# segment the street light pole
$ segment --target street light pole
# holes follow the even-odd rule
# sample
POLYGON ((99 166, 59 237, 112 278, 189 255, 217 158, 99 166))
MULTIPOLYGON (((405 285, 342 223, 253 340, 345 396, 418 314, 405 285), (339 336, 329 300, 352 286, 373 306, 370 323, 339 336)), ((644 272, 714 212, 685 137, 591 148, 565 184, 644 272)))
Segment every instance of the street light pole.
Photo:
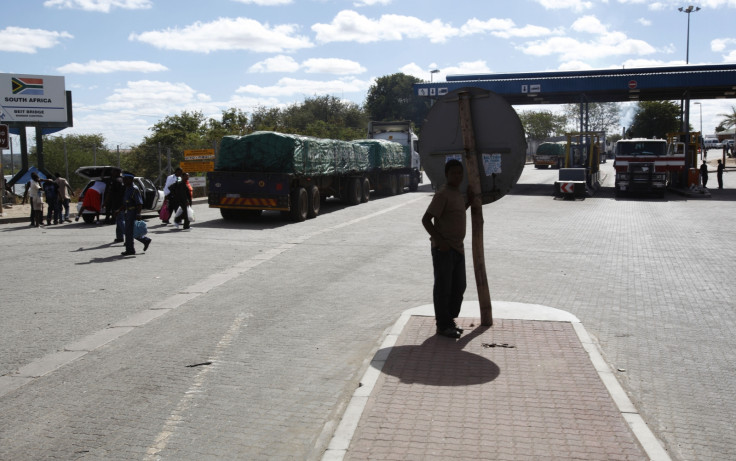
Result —
POLYGON ((700 102, 694 102, 694 104, 699 105, 700 109, 700 134, 701 138, 703 136, 702 117, 702 103, 700 102))
POLYGON ((689 46, 690 24, 690 14, 693 12, 697 12, 702 8, 690 5, 686 8, 681 7, 677 10, 683 12, 687 14, 687 30, 686 53, 686 64, 689 64, 689 46))
POLYGON ((438 69, 434 69, 430 71, 430 81, 432 84, 433 80, 433 75, 441 71, 438 69))

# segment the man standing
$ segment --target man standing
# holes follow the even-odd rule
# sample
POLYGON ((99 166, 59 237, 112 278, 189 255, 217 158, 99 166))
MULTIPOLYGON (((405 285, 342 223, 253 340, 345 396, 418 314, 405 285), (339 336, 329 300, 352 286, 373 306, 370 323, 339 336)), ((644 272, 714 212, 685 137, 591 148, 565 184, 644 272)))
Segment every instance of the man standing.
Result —
POLYGON ((56 177, 57 177, 55 181, 58 186, 59 202, 59 208, 60 220, 62 219, 61 212, 61 206, 64 210, 63 217, 64 222, 71 222, 70 217, 70 192, 71 188, 67 180, 58 173, 55 173, 56 177))
MULTIPOLYGON (((466 210, 469 204, 458 189, 463 179, 463 166, 461 162, 453 159, 447 162, 445 166, 446 184, 437 191, 422 219, 422 224, 431 237, 431 248, 434 272, 434 283, 433 296, 437 334, 452 338, 459 338, 464 330, 458 328, 454 320, 459 316, 466 284, 464 245, 464 239, 466 232, 466 210)), ((473 195, 472 190, 468 188, 468 198, 472 201, 473 195)))
POLYGON ((700 168, 700 172, 702 181, 702 186, 705 188, 707 186, 708 176, 708 167, 705 161, 704 160, 700 168))
POLYGON ((723 189, 723 174, 725 167, 721 160, 720 159, 716 162, 718 162, 717 171, 717 179, 719 187, 717 188, 722 189, 723 189))
POLYGON ((48 207, 47 216, 47 225, 51 225, 53 216, 53 224, 59 224, 60 218, 60 212, 58 190, 58 186, 53 179, 43 179, 43 188, 48 207))
MULTIPOLYGON (((123 177, 124 190, 122 207, 118 211, 124 213, 125 225, 125 251, 120 254, 125 255, 135 255, 134 240, 134 231, 136 219, 140 219, 140 215, 143 202, 140 190, 133 184, 133 174, 125 174, 123 177)), ((147 250, 151 242, 151 238, 143 236, 136 239, 144 244, 143 252, 147 250)))

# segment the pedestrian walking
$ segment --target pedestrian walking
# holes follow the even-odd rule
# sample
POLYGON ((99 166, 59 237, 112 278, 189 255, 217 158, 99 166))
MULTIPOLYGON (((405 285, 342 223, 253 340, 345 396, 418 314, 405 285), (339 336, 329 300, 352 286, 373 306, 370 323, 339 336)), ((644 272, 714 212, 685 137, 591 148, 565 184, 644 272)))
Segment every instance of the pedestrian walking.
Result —
MULTIPOLYGON (((464 331, 456 326, 455 320, 459 315, 466 285, 464 246, 464 239, 466 232, 466 210, 469 206, 459 188, 464 176, 462 162, 452 159, 445 164, 446 184, 436 192, 422 219, 422 224, 430 236, 434 276, 433 298, 436 321, 437 334, 458 339, 464 331)), ((468 187, 468 198, 472 201, 473 193, 468 187)))
POLYGON ((718 187, 719 189, 723 189, 723 174, 725 167, 721 160, 720 159, 716 162, 718 162, 717 171, 717 175, 718 187))
MULTIPOLYGON (((164 206, 166 206, 170 215, 174 214, 176 210, 176 204, 172 201, 172 197, 170 189, 172 185, 176 183, 184 170, 178 167, 175 170, 173 174, 167 177, 165 183, 163 191, 164 192, 165 200, 164 206)), ((165 224, 169 224, 169 219, 161 220, 165 224)))
POLYGON ((112 218, 116 225, 115 236, 114 243, 120 243, 124 242, 125 226, 125 213, 119 211, 122 207, 123 203, 125 188, 123 181, 118 170, 113 170, 111 178, 109 182, 107 196, 108 196, 109 208, 113 213, 112 218))
POLYGON ((707 187, 708 175, 708 167, 705 161, 704 160, 700 168, 700 172, 702 183, 703 188, 707 187))
POLYGON ((51 225, 53 217, 53 224, 58 224, 60 219, 59 207, 58 186, 53 179, 42 179, 42 185, 48 209, 47 212, 46 221, 47 225, 51 225))
POLYGON ((59 202, 59 206, 60 220, 62 219, 66 222, 72 222, 69 218, 70 214, 70 210, 71 188, 67 180, 58 173, 55 173, 56 179, 55 181, 58 186, 59 202), (63 216, 62 213, 62 207, 63 209, 63 216))
POLYGON ((136 254, 133 240, 137 240, 144 244, 143 251, 145 252, 151 244, 151 239, 145 236, 139 237, 134 237, 134 231, 137 219, 139 221, 143 202, 141 192, 133 183, 133 174, 123 174, 124 191, 122 205, 118 211, 124 213, 125 227, 125 251, 120 254, 125 256, 136 254))
POLYGON ((174 201, 178 206, 178 207, 175 213, 174 223, 177 229, 182 221, 183 219, 183 229, 190 229, 190 218, 189 213, 192 203, 192 192, 188 180, 188 174, 183 172, 177 182, 172 185, 170 189, 174 201))
POLYGON ((43 191, 40 178, 37 173, 33 172, 31 175, 31 180, 28 188, 28 192, 33 215, 31 225, 38 228, 42 223, 43 217, 43 199, 42 197, 43 191))

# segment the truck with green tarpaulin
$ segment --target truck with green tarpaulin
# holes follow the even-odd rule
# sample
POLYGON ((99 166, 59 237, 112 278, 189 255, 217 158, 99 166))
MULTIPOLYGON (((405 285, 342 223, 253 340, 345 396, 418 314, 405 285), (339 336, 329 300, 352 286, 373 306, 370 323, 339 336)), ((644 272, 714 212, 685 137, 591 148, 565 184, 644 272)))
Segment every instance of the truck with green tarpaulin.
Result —
POLYGON ((320 138, 266 131, 241 136, 224 136, 216 156, 214 171, 207 173, 208 203, 211 208, 219 208, 224 219, 242 219, 259 215, 265 210, 281 211, 296 222, 318 216, 323 198, 335 197, 351 205, 367 202, 372 191, 389 195, 403 192, 401 185, 408 184, 411 170, 411 152, 399 143, 381 139, 346 141, 320 138))

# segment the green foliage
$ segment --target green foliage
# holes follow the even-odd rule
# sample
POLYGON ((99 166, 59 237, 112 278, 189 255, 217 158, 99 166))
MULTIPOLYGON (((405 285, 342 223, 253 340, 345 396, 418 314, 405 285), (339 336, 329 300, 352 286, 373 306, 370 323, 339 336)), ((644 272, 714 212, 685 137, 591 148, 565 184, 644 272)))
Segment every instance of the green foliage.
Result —
POLYGON ((718 115, 725 118, 721 121, 716 129, 717 132, 724 131, 729 128, 736 127, 736 106, 731 106, 732 113, 728 114, 729 113, 723 114, 718 115), (722 128, 719 130, 718 128, 722 128))
POLYGON ((278 118, 281 122, 282 130, 277 130, 287 133, 335 139, 348 140, 365 137, 368 120, 364 110, 354 103, 343 101, 333 96, 319 96, 307 99, 301 104, 294 104, 283 110, 278 118))
POLYGON ((627 131, 628 137, 657 138, 666 138, 667 133, 676 132, 680 132, 680 107, 678 103, 671 101, 640 101, 638 105, 632 124, 627 131))
POLYGON ((564 134, 566 120, 565 116, 552 113, 551 111, 523 111, 518 114, 527 135, 531 139, 541 141, 553 136, 558 136, 564 134))
POLYGON ((416 96, 413 91, 413 84, 423 82, 418 78, 401 73, 397 73, 378 78, 368 91, 365 103, 365 107, 371 120, 382 121, 411 120, 415 126, 420 126, 430 106, 429 99, 416 96))
MULTIPOLYGON (((620 104, 611 102, 613 103, 588 103, 588 131, 618 132, 620 123, 620 104)), ((575 132, 580 131, 580 119, 581 117, 579 104, 567 104, 564 109, 568 124, 568 129, 575 132)))

